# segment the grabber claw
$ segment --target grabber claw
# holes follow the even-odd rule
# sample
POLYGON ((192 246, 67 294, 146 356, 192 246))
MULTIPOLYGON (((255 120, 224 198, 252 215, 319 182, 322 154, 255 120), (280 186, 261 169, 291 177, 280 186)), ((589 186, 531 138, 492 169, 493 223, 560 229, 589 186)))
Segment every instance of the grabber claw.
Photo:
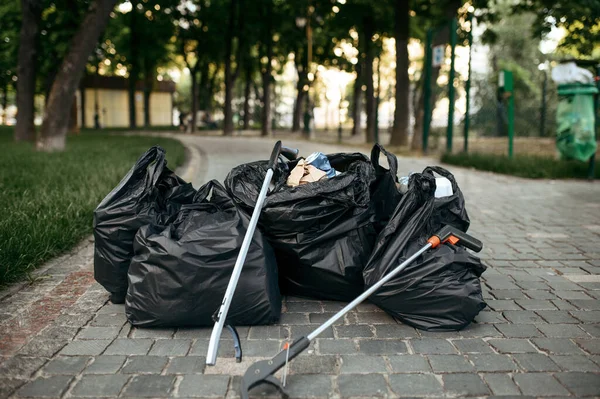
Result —
POLYGON ((227 329, 231 332, 232 335, 235 352, 236 363, 241 363, 242 359, 242 351, 241 344, 238 333, 234 326, 228 324, 227 326, 226 324, 227 329))
POLYGON ((466 233, 450 225, 446 225, 438 231, 438 232, 428 239, 427 243, 431 244, 431 248, 435 248, 444 243, 448 242, 454 245, 459 245, 469 249, 475 252, 479 252, 482 250, 483 246, 482 242, 466 233))

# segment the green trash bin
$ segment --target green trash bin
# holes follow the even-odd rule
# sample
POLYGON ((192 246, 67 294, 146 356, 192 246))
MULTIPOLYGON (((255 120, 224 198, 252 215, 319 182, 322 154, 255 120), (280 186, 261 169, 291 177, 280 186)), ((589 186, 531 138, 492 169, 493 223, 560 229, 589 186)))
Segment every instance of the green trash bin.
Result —
POLYGON ((556 145, 562 157, 566 159, 574 159, 582 161, 587 161, 596 151, 597 147, 595 133, 594 95, 598 94, 598 89, 592 84, 585 84, 575 83, 573 84, 564 84, 558 86, 558 92, 559 98, 556 115, 557 131, 556 145))

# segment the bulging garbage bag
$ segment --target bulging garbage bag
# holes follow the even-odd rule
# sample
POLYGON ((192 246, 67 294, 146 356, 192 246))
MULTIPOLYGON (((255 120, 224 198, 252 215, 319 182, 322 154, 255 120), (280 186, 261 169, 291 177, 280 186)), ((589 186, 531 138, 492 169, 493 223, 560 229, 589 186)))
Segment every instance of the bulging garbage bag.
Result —
POLYGON ((115 303, 123 303, 127 290, 127 273, 133 253, 133 241, 138 228, 174 214, 178 211, 182 204, 191 202, 196 191, 191 184, 186 183, 166 167, 165 150, 158 146, 154 146, 141 156, 132 168, 121 181, 101 202, 94 211, 93 230, 95 240, 94 261, 94 278, 111 293, 111 301, 115 303))
MULTIPOLYGON (((164 226, 153 224, 142 227, 136 235, 134 245, 135 254, 129 269, 129 286, 126 299, 126 316, 133 325, 145 327, 156 326, 180 327, 185 326, 207 326, 213 324, 212 316, 221 304, 250 220, 232 201, 221 184, 214 180, 199 189, 193 204, 184 205, 178 214, 164 226)), ((258 229, 254 234, 228 314, 227 322, 236 325, 249 325, 268 324, 279 320, 281 307, 276 260, 272 249, 258 229)))
MULTIPOLYGON (((479 258, 461 247, 447 243, 424 253, 369 298, 374 303, 393 316, 405 323, 420 329, 434 331, 450 331, 459 330, 467 326, 486 305, 483 299, 479 278, 485 269, 479 258)), ((445 223, 445 219, 439 215, 450 215, 448 222, 456 222, 455 213, 439 213, 442 206, 434 196, 435 190, 435 179, 428 168, 425 173, 411 175, 408 190, 399 203, 390 221, 378 236, 372 255, 363 273, 366 288, 372 286, 388 273, 426 244, 427 238, 436 232, 431 228, 445 223)))
POLYGON ((395 155, 385 150, 383 146, 376 144, 373 148, 371 154, 371 161, 374 168, 376 178, 371 187, 371 201, 374 207, 375 217, 375 230, 379 233, 388 222, 402 196, 399 190, 398 179, 397 175, 398 169, 398 162, 395 155), (381 154, 385 155, 388 165, 387 169, 381 166, 379 160, 381 154))
POLYGON ((432 175, 436 174, 446 178, 451 182, 453 194, 445 197, 435 198, 434 201, 432 215, 429 221, 429 230, 432 234, 445 225, 450 225, 462 231, 466 232, 470 225, 470 220, 466 210, 464 197, 452 173, 442 167, 436 166, 429 166, 422 173, 432 175))
MULTIPOLYGON (((259 226, 275 250, 280 278, 280 287, 282 294, 331 300, 347 301, 353 299, 363 291, 362 271, 371 252, 375 237, 373 208, 370 201, 370 186, 374 178, 374 171, 367 157, 359 153, 326 155, 331 165, 340 175, 295 187, 287 187, 286 182, 287 176, 298 161, 277 163, 274 175, 275 186, 267 195, 259 220, 259 226)), ((227 189, 235 201, 250 213, 254 207, 267 169, 267 161, 260 161, 238 166, 231 171, 225 181, 227 189)))

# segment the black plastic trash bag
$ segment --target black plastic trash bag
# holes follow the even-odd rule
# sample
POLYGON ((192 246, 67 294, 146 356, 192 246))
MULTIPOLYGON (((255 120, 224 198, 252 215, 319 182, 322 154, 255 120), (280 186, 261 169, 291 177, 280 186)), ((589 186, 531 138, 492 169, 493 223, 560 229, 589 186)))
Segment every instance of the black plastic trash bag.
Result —
MULTIPOLYGON (((136 236, 134 245, 135 253, 129 269, 129 287, 126 299, 126 315, 131 324, 144 327, 157 326, 181 327, 186 326, 207 326, 213 324, 212 316, 221 304, 249 223, 249 218, 234 205, 221 184, 214 180, 199 189, 193 204, 183 206, 176 218, 166 226, 148 225, 141 228, 136 236)), ((259 231, 255 231, 228 314, 228 322, 237 325, 253 325, 273 323, 279 319, 281 307, 276 261, 272 249, 259 231)))
POLYGON ((121 181, 102 201, 94 211, 93 225, 95 242, 94 261, 94 278, 111 293, 111 302, 116 303, 123 303, 127 290, 127 273, 133 253, 133 241, 136 233, 140 227, 177 213, 182 204, 191 202, 196 191, 191 184, 186 183, 166 167, 165 150, 158 146, 154 146, 141 156, 133 167, 121 181))
MULTIPOLYGON (((483 299, 479 278, 485 269, 479 258, 461 247, 447 243, 435 249, 427 251, 369 298, 374 303, 393 316, 407 324, 420 329, 432 331, 450 331, 459 330, 467 326, 486 305, 483 299)), ((434 197, 435 189, 435 179, 427 168, 427 173, 411 175, 408 190, 399 203, 389 223, 379 235, 369 262, 364 271, 365 287, 370 287, 427 243, 427 238, 436 232, 430 227, 445 221, 438 218, 439 205, 434 197)))
MULTIPOLYGON (((342 174, 335 177, 289 188, 285 183, 290 170, 296 166, 297 160, 287 163, 279 162, 274 173, 275 188, 267 195, 259 221, 259 226, 275 250, 279 271, 281 292, 287 295, 345 301, 353 299, 363 291, 362 272, 371 252, 376 234, 373 224, 374 214, 370 199, 369 187, 374 179, 374 171, 367 157, 359 153, 327 155, 331 166, 342 174)), ((250 213, 253 209, 267 169, 267 161, 260 161, 238 166, 231 171, 225 181, 227 189, 237 203, 250 213)))
POLYGON ((375 171, 376 178, 371 187, 371 200, 373 204, 375 213, 375 228, 378 234, 383 229, 388 222, 402 196, 399 190, 397 173, 398 169, 398 162, 395 155, 386 151, 381 145, 375 144, 371 153, 371 161, 375 171), (379 164, 380 153, 386 157, 388 165, 388 170, 379 164))
POLYGON ((438 175, 446 178, 451 182, 453 193, 451 196, 435 198, 433 213, 430 219, 429 229, 432 234, 445 225, 450 225, 462 231, 466 232, 471 224, 466 210, 464 197, 452 173, 442 167, 436 166, 430 166, 424 169, 423 173, 434 176, 434 173, 438 175))

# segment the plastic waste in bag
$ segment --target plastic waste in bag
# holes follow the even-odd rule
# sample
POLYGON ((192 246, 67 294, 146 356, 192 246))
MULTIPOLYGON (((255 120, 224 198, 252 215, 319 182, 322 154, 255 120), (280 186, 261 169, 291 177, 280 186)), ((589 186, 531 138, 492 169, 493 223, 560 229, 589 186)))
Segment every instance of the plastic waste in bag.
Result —
MULTIPOLYGON (((288 295, 346 301, 353 299, 363 291, 362 271, 371 252, 376 233, 373 225, 374 213, 371 205, 369 188, 374 179, 374 171, 367 157, 359 153, 349 154, 332 154, 327 156, 331 166, 342 174, 332 178, 294 187, 287 187, 286 182, 290 170, 296 166, 297 161, 278 163, 274 173, 275 188, 268 193, 259 221, 259 226, 275 250, 279 271, 281 292, 288 295)), ((238 166, 231 171, 225 181, 228 192, 237 203, 249 212, 253 209, 267 166, 266 160, 238 166)))
POLYGON ((578 67, 575 62, 568 62, 559 64, 552 69, 551 76, 554 82, 560 85, 573 83, 592 84, 594 81, 594 76, 592 72, 584 68, 578 67))
POLYGON ((558 149, 563 157, 567 159, 575 159, 581 161, 587 161, 597 151, 597 145, 595 132, 594 96, 598 93, 598 89, 594 85, 571 84, 569 85, 560 85, 558 88, 559 100, 556 113, 557 133, 556 141, 558 149))
MULTIPOLYGON (((399 274, 371 296, 370 300, 391 315, 399 319, 404 323, 424 330, 447 331, 458 330, 467 326, 486 305, 483 299, 479 278, 486 268, 477 257, 463 248, 447 243, 437 248, 426 252, 399 274)), ((364 271, 365 287, 370 287, 426 243, 428 237, 437 230, 434 226, 442 223, 456 225, 455 215, 451 212, 441 212, 441 207, 455 205, 451 202, 440 203, 434 196, 436 187, 431 168, 427 168, 423 174, 413 174, 410 178, 409 189, 398 205, 390 221, 379 235, 367 266, 364 271), (448 220, 442 216, 451 215, 448 220)))
MULTIPOLYGON (((166 226, 148 225, 141 228, 135 238, 135 254, 129 270, 129 287, 126 299, 126 316, 133 325, 146 327, 153 326, 207 326, 213 324, 212 316, 218 309, 224 295, 249 223, 249 217, 236 207, 221 184, 214 180, 199 189, 193 204, 183 206, 178 215, 170 220, 166 226)), ((279 291, 277 267, 273 250, 260 232, 255 231, 226 321, 235 325, 253 325, 273 323, 279 319, 281 308, 281 299, 279 291)))
POLYGON ((388 222, 402 196, 397 175, 398 167, 398 162, 395 155, 386 151, 382 145, 375 144, 371 152, 371 162, 375 170, 376 179, 371 186, 371 200, 373 204, 375 213, 375 228, 378 233, 388 222), (379 161, 380 155, 385 156, 388 165, 387 169, 381 166, 379 161))
POLYGON ((141 156, 133 167, 121 181, 102 201, 94 211, 93 228, 95 241, 94 260, 94 278, 111 293, 111 302, 116 303, 123 303, 127 289, 127 273, 133 253, 133 239, 139 228, 147 224, 159 221, 176 213, 183 204, 191 202, 196 191, 190 184, 183 181, 173 172, 166 167, 165 150, 155 145, 141 156))
POLYGON ((304 159, 300 159, 294 168, 290 173, 287 180, 287 185, 291 187, 295 187, 302 184, 313 183, 322 179, 327 178, 327 173, 321 170, 314 166, 307 163, 304 159))
POLYGON ((434 202, 432 215, 429 219, 429 234, 433 234, 445 225, 451 225, 465 232, 467 231, 470 225, 470 220, 466 209, 464 197, 452 173, 442 167, 436 166, 430 166, 424 169, 423 173, 435 177, 436 174, 449 180, 451 184, 453 194, 449 196, 438 197, 434 199, 434 202))
POLYGON ((313 166, 326 173, 327 177, 330 178, 336 176, 336 171, 332 168, 326 155, 320 152, 315 152, 311 154, 306 158, 306 163, 313 166))

